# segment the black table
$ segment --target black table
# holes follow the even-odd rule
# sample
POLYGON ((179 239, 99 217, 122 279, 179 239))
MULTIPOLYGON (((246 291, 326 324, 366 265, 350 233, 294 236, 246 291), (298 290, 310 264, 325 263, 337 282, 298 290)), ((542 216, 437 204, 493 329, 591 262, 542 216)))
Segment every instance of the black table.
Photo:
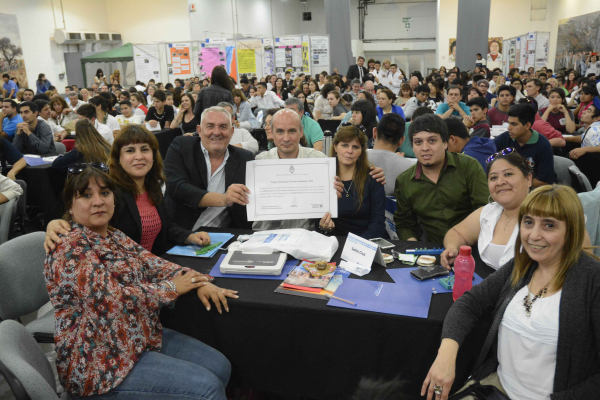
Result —
MULTIPOLYGON (((174 308, 162 310, 161 320, 165 326, 196 338, 219 350, 231 361, 233 368, 231 384, 241 388, 320 399, 346 398, 354 392, 361 377, 392 379, 396 377, 408 381, 412 392, 417 392, 436 356, 440 341, 443 320, 453 301, 451 293, 433 295, 427 319, 381 314, 327 306, 325 300, 273 293, 281 281, 219 278, 215 283, 222 287, 239 291, 240 299, 230 301, 230 312, 220 316, 214 307, 208 313, 195 293, 189 293, 179 298, 174 308)), ((459 352, 454 390, 460 388, 472 370, 491 324, 491 315, 489 321, 484 321, 474 329, 459 352)), ((223 251, 208 260, 166 255, 166 259, 204 273, 209 273, 223 251)), ((360 279, 393 282, 383 266, 375 264, 370 274, 360 279)), ((428 242, 395 242, 397 251, 420 247, 434 247, 428 242)), ((493 270, 483 263, 474 248, 477 274, 486 278, 493 270)), ((338 236, 340 246, 332 261, 339 262, 345 239, 338 236)), ((387 268, 408 267, 398 261, 393 261, 387 268)), ((239 230, 227 230, 235 235, 250 232, 239 230)))

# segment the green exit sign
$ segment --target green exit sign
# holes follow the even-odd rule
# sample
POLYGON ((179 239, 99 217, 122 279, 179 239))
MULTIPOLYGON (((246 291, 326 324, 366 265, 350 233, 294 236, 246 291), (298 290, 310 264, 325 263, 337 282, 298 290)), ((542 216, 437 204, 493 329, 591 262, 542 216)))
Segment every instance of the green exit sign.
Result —
POLYGON ((409 23, 413 22, 413 18, 411 17, 403 17, 402 20, 403 23, 409 23))

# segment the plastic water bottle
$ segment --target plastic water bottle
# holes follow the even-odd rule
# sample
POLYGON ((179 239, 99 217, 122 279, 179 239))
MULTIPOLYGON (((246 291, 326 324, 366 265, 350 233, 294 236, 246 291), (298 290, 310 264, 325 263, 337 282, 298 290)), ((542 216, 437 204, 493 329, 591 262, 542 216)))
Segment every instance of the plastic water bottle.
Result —
POLYGON ((328 158, 333 139, 333 133, 329 130, 325 130, 324 133, 322 151, 328 158))
POLYGON ((461 246, 459 250, 459 254, 455 260, 454 265, 455 280, 453 290, 453 299, 455 301, 467 291, 472 288, 472 283, 475 266, 475 262, 471 252, 471 247, 467 246, 461 246))

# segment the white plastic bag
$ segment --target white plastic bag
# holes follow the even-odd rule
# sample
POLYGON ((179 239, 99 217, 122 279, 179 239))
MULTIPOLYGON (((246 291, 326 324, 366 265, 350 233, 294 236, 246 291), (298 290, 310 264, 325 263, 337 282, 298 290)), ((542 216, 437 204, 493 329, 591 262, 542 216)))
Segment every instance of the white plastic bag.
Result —
POLYGON ((279 251, 287 253, 300 260, 305 259, 312 261, 325 261, 329 262, 339 247, 339 243, 336 237, 328 237, 316 232, 303 229, 282 229, 280 230, 262 231, 254 233, 249 240, 241 244, 239 248, 240 251, 266 252, 279 251))

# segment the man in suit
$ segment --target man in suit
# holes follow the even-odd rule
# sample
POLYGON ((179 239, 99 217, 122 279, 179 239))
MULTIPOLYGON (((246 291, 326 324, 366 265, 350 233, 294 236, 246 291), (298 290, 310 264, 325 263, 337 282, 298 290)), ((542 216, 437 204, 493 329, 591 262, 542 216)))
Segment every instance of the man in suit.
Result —
POLYGON ((291 73, 290 71, 286 71, 285 74, 285 79, 283 79, 283 88, 286 89, 291 86, 293 86, 293 81, 291 78, 291 73))
POLYGON ((359 55, 356 65, 350 66, 346 75, 347 80, 357 79, 361 82, 363 82, 362 78, 368 74, 368 70, 365 66, 364 68, 365 58, 359 55))
POLYGON ((211 107, 202 112, 201 123, 197 128, 199 136, 179 136, 173 141, 164 160, 164 170, 167 177, 166 192, 166 199, 169 203, 173 220, 184 228, 195 231, 201 227, 219 227, 250 228, 247 218, 245 207, 248 202, 249 189, 244 185, 245 181, 246 162, 255 159, 251 152, 229 144, 233 134, 230 114, 222 107, 211 107))

